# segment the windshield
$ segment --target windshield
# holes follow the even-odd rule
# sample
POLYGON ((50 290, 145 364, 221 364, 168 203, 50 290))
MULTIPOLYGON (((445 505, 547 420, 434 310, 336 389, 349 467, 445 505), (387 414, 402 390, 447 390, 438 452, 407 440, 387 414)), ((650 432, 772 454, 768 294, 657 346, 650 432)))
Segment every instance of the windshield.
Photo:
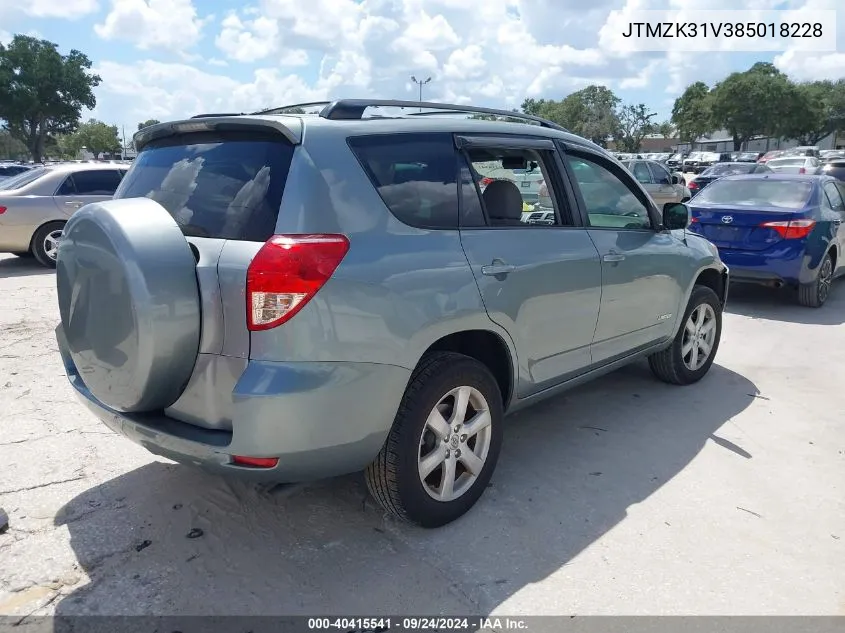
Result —
POLYGON ((713 166, 705 170, 702 174, 702 176, 724 176, 750 173, 757 165, 753 163, 738 164, 722 163, 713 166))
POLYGON ((0 189, 8 191, 11 190, 19 189, 35 181, 48 172, 48 169, 43 167, 39 167, 24 172, 15 176, 10 177, 6 180, 0 181, 0 189))
POLYGON ((718 180, 701 191, 693 200, 697 204, 727 205, 733 208, 750 207, 757 207, 776 208, 786 210, 794 210, 803 208, 806 204, 812 191, 812 184, 808 182, 792 180, 744 179, 740 180, 718 180))

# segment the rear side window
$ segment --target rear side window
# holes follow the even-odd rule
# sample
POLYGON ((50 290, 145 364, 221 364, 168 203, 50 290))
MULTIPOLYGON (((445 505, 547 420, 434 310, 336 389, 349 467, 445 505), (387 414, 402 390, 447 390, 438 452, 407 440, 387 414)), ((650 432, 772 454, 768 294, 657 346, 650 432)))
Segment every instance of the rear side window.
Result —
POLYGON ((121 174, 116 170, 110 169, 108 170, 90 170, 80 171, 68 176, 56 195, 76 195, 113 196, 121 181, 121 174))
POLYGON ((456 229, 458 225, 458 196, 457 177, 458 161, 453 139, 450 134, 393 134, 355 137, 349 138, 349 145, 363 167, 367 175, 392 214, 403 223, 419 228, 442 229, 456 229))
POLYGON ((273 235, 294 148, 279 136, 253 132, 221 133, 209 132, 170 137, 151 142, 139 153, 117 191, 115 198, 148 197, 163 206, 175 220, 185 235, 203 237, 263 242, 273 235))
POLYGON ((21 188, 34 182, 43 176, 48 173, 48 169, 41 166, 11 177, 7 181, 3 181, 1 188, 5 190, 13 190, 21 188))

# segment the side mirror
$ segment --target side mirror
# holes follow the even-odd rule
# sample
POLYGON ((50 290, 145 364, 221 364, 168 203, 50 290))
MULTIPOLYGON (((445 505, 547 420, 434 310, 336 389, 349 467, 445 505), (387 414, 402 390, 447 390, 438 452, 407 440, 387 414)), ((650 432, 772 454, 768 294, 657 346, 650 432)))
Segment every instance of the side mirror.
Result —
POLYGON ((689 225, 691 217, 690 211, 687 205, 683 203, 667 203, 663 206, 662 215, 662 224, 665 229, 670 230, 684 229, 689 225))
POLYGON ((673 173, 671 177, 672 179, 672 184, 685 184, 685 180, 684 180, 683 176, 677 173, 673 173))

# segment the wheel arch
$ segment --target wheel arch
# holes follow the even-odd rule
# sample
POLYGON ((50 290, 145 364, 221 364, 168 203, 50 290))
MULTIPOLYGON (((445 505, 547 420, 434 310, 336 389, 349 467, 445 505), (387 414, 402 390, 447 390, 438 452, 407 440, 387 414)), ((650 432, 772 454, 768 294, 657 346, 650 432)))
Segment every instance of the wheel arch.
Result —
POLYGON ((39 231, 43 228, 49 225, 53 224, 60 225, 64 227, 68 221, 66 220, 51 219, 53 220, 48 220, 41 223, 33 229, 29 241, 28 248, 31 253, 33 247, 35 238, 39 231))

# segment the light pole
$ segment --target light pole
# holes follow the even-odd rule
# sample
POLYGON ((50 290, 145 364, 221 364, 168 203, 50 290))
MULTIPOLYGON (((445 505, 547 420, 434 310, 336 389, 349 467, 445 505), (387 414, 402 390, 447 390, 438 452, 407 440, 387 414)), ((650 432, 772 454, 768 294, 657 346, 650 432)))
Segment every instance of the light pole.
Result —
POLYGON ((431 81, 432 77, 429 77, 424 80, 418 80, 415 76, 411 76, 411 81, 419 86, 419 102, 422 103, 422 92, 423 86, 427 84, 431 81))

